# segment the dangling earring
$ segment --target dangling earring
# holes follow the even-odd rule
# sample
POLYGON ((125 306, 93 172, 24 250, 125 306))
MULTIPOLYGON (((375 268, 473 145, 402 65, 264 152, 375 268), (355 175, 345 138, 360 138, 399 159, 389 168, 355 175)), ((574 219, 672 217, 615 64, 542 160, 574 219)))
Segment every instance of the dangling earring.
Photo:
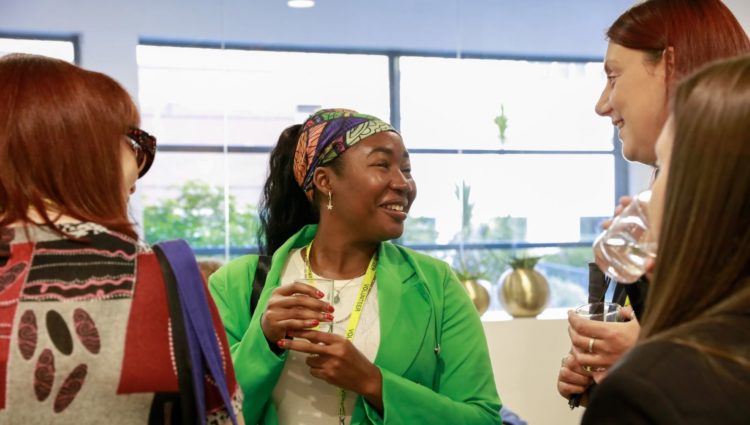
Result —
POLYGON ((332 193, 330 190, 328 193, 328 201, 327 208, 329 211, 333 209, 332 200, 332 193))

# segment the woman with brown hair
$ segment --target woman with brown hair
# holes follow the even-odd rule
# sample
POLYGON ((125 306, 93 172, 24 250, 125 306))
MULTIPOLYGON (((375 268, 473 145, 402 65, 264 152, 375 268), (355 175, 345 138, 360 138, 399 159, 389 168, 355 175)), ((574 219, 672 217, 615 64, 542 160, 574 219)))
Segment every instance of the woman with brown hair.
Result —
POLYGON ((583 424, 697 423, 747 424, 750 413, 750 166, 750 55, 710 65, 684 81, 676 88, 671 117, 657 142, 656 154, 660 172, 655 181, 649 214, 653 221, 652 234, 658 242, 657 260, 639 344, 614 367, 594 392, 583 424))
MULTIPOLYGON (((226 376, 219 378, 231 394, 220 394, 221 385, 191 379, 189 365, 200 368, 186 353, 187 330, 196 315, 172 303, 175 282, 154 252, 140 242, 127 214, 128 196, 134 192, 136 180, 147 172, 155 157, 156 139, 138 128, 140 114, 127 92, 114 80, 102 74, 81 69, 66 62, 40 56, 14 54, 0 58, 0 266, 0 423, 78 424, 86 422, 116 424, 145 423, 220 423, 239 412, 225 408, 227 395, 239 406, 240 395, 228 353, 223 359, 226 376)), ((213 314, 213 332, 202 331, 228 351, 226 339, 213 303, 204 306, 213 314)))
MULTIPOLYGON (((719 0, 648 0, 633 7, 621 15, 606 32, 609 40, 604 65, 608 80, 595 109, 598 114, 610 118, 617 129, 625 159, 655 166, 654 146, 668 114, 668 99, 678 81, 705 63, 750 52, 750 41, 731 11, 719 0)), ((568 400, 572 395, 585 393, 589 387, 606 376, 606 372, 637 340, 640 328, 637 320, 620 323, 604 323, 586 320, 571 314, 569 318, 570 323, 571 353, 564 358, 559 372, 557 388, 560 394, 568 400), (604 372, 593 373, 582 370, 582 364, 604 372)), ((616 284, 613 301, 623 305, 632 305, 631 319, 642 317, 648 288, 646 279, 628 285, 616 284)), ((590 277, 590 302, 602 301, 610 282, 599 272, 590 277)))

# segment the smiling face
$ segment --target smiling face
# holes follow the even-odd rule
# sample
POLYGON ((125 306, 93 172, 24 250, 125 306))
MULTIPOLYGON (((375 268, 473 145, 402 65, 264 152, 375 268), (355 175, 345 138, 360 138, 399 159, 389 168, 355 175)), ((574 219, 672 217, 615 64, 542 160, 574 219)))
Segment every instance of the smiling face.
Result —
POLYGON ((341 155, 336 172, 330 167, 322 167, 317 170, 316 185, 321 193, 321 223, 325 220, 331 221, 359 240, 377 242, 397 238, 403 233, 404 225, 409 210, 416 196, 416 185, 411 173, 410 157, 398 133, 388 131, 375 134, 354 145, 341 155), (331 188, 333 209, 329 211, 326 207, 328 190, 325 188, 331 188))
POLYGON ((665 59, 654 64, 650 63, 645 52, 629 48, 610 42, 605 57, 605 71, 607 75, 607 83, 595 108, 597 114, 611 118, 612 122, 619 130, 619 138, 623 145, 623 155, 626 159, 652 165, 656 161, 654 149, 657 138, 667 117, 667 85, 665 59))

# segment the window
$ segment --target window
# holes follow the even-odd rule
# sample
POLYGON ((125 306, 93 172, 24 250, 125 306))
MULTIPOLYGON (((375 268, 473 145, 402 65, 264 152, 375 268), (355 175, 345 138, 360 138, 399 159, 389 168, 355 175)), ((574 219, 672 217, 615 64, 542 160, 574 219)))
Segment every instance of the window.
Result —
MULTIPOLYGON (((441 248, 435 253, 456 267, 465 267, 471 272, 482 272, 493 285, 498 282, 510 257, 520 255, 545 255, 537 268, 546 275, 552 288, 551 307, 565 307, 585 303, 591 239, 599 221, 610 215, 615 187, 615 158, 611 126, 593 113, 593 105, 605 83, 601 63, 547 62, 402 56, 400 60, 401 130, 412 153, 413 173, 419 187, 419 199, 412 210, 410 221, 402 241, 407 244, 416 243, 425 248, 441 248)), ((499 308, 497 296, 494 292, 492 307, 499 308)))
POLYGON ((139 185, 146 238, 150 241, 186 236, 199 255, 226 258, 255 250, 256 207, 265 178, 268 155, 281 131, 321 107, 350 107, 388 119, 393 111, 409 149, 419 194, 400 242, 436 256, 459 268, 462 263, 482 270, 492 283, 492 308, 499 309, 496 284, 511 255, 545 255, 537 268, 547 276, 552 289, 551 307, 567 307, 585 303, 590 246, 600 220, 610 215, 617 181, 611 126, 592 112, 604 81, 601 63, 452 58, 374 54, 324 53, 143 45, 138 46, 139 94, 144 129, 157 135, 161 146, 156 165, 139 185))
POLYGON ((510 257, 520 255, 544 255, 538 267, 551 283, 551 307, 565 307, 585 303, 592 231, 601 218, 609 216, 615 189, 615 161, 611 127, 593 113, 593 105, 605 83, 601 63, 539 62, 517 60, 461 59, 405 56, 400 58, 401 92, 401 127, 407 144, 413 152, 413 173, 419 186, 419 200, 412 210, 410 222, 402 239, 405 244, 417 243, 426 248, 441 248, 435 254, 457 267, 483 273, 492 284, 492 308, 499 308, 498 283, 510 257))
POLYGON ((536 62, 516 60, 466 59, 402 56, 400 60, 402 129, 405 134, 414 134, 411 147, 459 149, 553 150, 560 151, 590 150, 607 152, 612 150, 612 126, 594 115, 593 106, 603 87, 604 75, 601 62, 582 63, 536 62), (498 117, 505 115, 506 122, 502 138, 498 126, 498 117))
POLYGON ((144 129, 157 135, 159 142, 157 163, 139 185, 142 196, 144 233, 149 242, 186 235, 198 254, 210 256, 234 256, 254 249, 257 228, 256 207, 265 177, 269 153, 284 128, 300 122, 318 108, 343 105, 386 117, 390 115, 388 71, 388 57, 380 55, 333 54, 140 45, 137 52, 139 71, 139 99, 144 129), (223 208, 226 201, 232 206, 226 215, 223 208))
POLYGON ((71 62, 75 62, 75 43, 71 40, 56 40, 48 39, 0 37, 0 57, 10 53, 26 53, 42 55, 56 58, 71 62))

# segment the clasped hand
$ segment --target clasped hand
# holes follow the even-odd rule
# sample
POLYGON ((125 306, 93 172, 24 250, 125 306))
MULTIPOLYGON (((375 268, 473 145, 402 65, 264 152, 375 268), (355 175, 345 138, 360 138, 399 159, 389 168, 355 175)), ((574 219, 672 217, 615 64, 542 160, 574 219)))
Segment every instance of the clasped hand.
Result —
MULTIPOLYGON (((640 331, 640 326, 631 308, 627 307, 620 310, 620 314, 627 322, 623 323, 599 322, 585 319, 570 311, 568 315, 570 325, 568 329, 572 345, 569 354, 563 358, 558 376, 557 389, 564 398, 569 399, 574 394, 584 394, 580 404, 586 406, 587 400, 585 390, 595 382, 597 383, 605 378, 609 368, 627 351, 635 345, 640 331)), ((615 211, 615 216, 619 215, 632 201, 631 197, 625 196, 620 198, 619 203, 615 211)), ((602 229, 608 229, 613 219, 609 219, 602 224, 602 229)))
POLYGON ((283 340, 279 343, 282 348, 310 354, 306 361, 312 376, 321 379, 334 386, 360 394, 369 400, 371 396, 379 399, 380 389, 382 385, 382 376, 378 367, 371 362, 348 340, 344 336, 312 330, 289 332, 294 340, 283 340))
POLYGON ((585 395, 586 389, 594 383, 598 383, 605 378, 610 367, 626 352, 635 345, 640 331, 640 326, 631 308, 626 306, 619 312, 627 322, 597 322, 580 317, 571 311, 568 315, 570 325, 568 329, 572 345, 569 354, 563 358, 558 377, 557 390, 564 398, 569 399, 574 394, 585 394, 580 404, 585 406, 587 401, 585 395))
POLYGON ((286 337, 289 332, 314 328, 322 322, 332 322, 334 309, 332 305, 320 299, 324 296, 322 292, 311 286, 300 282, 293 282, 274 289, 266 309, 261 318, 261 327, 269 343, 275 344, 286 337))
POLYGON ((312 286, 297 281, 274 289, 265 311, 261 319, 261 327, 269 343, 277 345, 281 348, 311 354, 306 361, 312 376, 323 380, 332 385, 361 394, 377 407, 381 403, 382 376, 378 367, 368 360, 352 343, 342 336, 314 330, 320 323, 333 321, 334 306, 322 300, 323 294, 312 286), (290 336, 296 339, 285 339, 290 336))

